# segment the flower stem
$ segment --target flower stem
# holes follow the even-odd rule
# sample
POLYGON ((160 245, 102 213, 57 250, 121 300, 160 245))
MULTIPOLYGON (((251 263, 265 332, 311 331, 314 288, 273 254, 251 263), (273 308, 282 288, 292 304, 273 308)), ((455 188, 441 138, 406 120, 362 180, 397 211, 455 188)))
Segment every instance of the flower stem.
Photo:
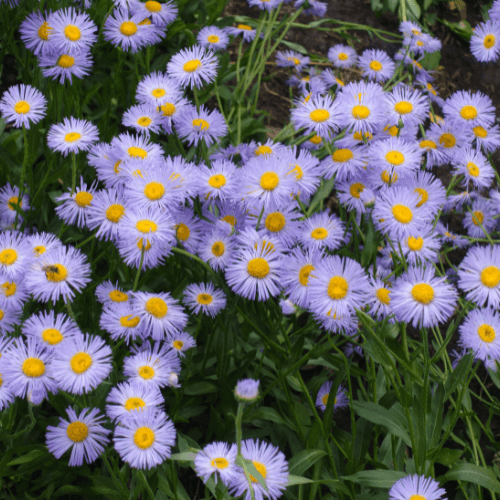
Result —
POLYGON ((141 251, 141 257, 140 262, 136 275, 133 286, 133 290, 134 294, 136 292, 140 274, 142 269, 144 259, 145 247, 144 243, 143 243, 141 251))
POLYGON ((76 159, 76 155, 73 151, 71 154, 72 156, 72 182, 71 197, 74 194, 76 186, 76 172, 77 168, 76 159))
MULTIPOLYGON (((20 181, 18 201, 17 205, 19 209, 21 207, 22 199, 24 192, 24 180, 26 175, 26 171, 29 158, 29 152, 27 136, 26 128, 24 123, 22 127, 23 132, 24 146, 24 155, 21 176, 20 181)), ((18 221, 19 213, 17 210, 16 213, 14 225, 14 229, 17 229, 17 225, 18 221)))

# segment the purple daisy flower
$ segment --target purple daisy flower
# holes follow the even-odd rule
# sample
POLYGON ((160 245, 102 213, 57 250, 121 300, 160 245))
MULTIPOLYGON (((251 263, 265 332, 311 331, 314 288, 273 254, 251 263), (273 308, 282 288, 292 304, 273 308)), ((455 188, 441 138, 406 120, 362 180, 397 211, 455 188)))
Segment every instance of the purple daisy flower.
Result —
POLYGON ((69 118, 64 118, 62 123, 52 124, 47 134, 47 145, 53 150, 61 152, 64 157, 71 153, 77 153, 81 151, 87 151, 91 148, 93 144, 99 140, 97 127, 88 121, 71 117, 69 118))
POLYGON ((149 0, 144 3, 136 1, 130 3, 130 9, 133 14, 141 15, 143 19, 150 19, 153 24, 158 26, 165 27, 174 22, 178 14, 178 8, 176 4, 171 1, 168 1, 164 3, 154 0, 149 0))
POLYGON ((463 323, 459 326, 460 339, 460 343, 464 348, 472 350, 476 359, 486 361, 490 358, 495 359, 500 359, 500 315, 494 310, 489 307, 484 309, 475 309, 469 312, 463 323))
POLYGON ((500 25, 499 21, 489 20, 483 23, 479 23, 475 28, 470 39, 470 48, 471 52, 478 61, 483 62, 495 62, 498 58, 500 50, 500 25))
POLYGON ((384 51, 376 49, 368 49, 363 52, 358 61, 358 65, 363 72, 363 76, 378 82, 384 82, 390 79, 393 75, 395 71, 395 63, 384 51))
POLYGON ((301 55, 297 52, 290 50, 286 51, 276 51, 276 63, 277 67, 293 67, 296 71, 300 73, 310 62, 310 57, 301 55))
POLYGON ((223 290, 216 290, 212 283, 194 283, 187 286, 184 292, 183 302, 192 310, 194 314, 198 314, 200 311, 205 314, 215 317, 221 310, 225 308, 227 300, 223 290))
POLYGON ((227 33, 222 29, 215 26, 206 26, 198 32, 197 39, 198 44, 204 48, 216 51, 224 50, 229 43, 229 37, 227 33))
POLYGON ((192 47, 183 49, 173 56, 167 65, 167 73, 179 83, 182 87, 186 86, 200 88, 205 84, 213 82, 217 74, 218 65, 218 61, 214 53, 199 46, 192 47))
POLYGON ((314 132, 324 137, 329 137, 332 132, 338 131, 341 111, 338 103, 333 101, 328 93, 326 96, 318 95, 314 97, 302 106, 292 109, 291 116, 291 120, 296 129, 305 128, 307 133, 314 132))
POLYGON ((457 91, 446 100, 443 109, 445 117, 465 124, 473 127, 479 125, 485 127, 492 125, 495 121, 495 109, 490 98, 486 95, 480 92, 473 93, 464 91, 457 91))
POLYGON ((50 34, 50 41, 53 47, 58 47, 59 50, 72 55, 84 51, 88 51, 97 40, 97 28, 87 13, 80 13, 73 8, 61 9, 54 12, 50 17, 50 26, 52 30, 50 34))
POLYGON ((96 183, 88 188, 86 183, 83 182, 83 176, 80 179, 80 186, 76 188, 75 192, 71 196, 71 188, 69 188, 68 192, 59 197, 55 198, 55 201, 60 203, 55 210, 58 217, 63 220, 66 224, 71 225, 76 224, 77 228, 82 228, 86 226, 87 218, 89 212, 94 198, 96 183))
POLYGON ((349 68, 356 65, 358 57, 355 50, 351 47, 346 45, 341 44, 337 44, 329 49, 327 55, 328 59, 332 62, 335 67, 340 68, 349 68))
POLYGON ((431 478, 425 478, 425 476, 409 475, 395 482, 389 491, 389 500, 406 500, 412 497, 422 497, 428 500, 440 500, 446 493, 445 489, 439 488, 438 482, 431 478))
POLYGON ((230 445, 222 442, 215 442, 207 445, 200 451, 196 455, 194 459, 194 467, 198 476, 206 483, 213 474, 214 480, 216 484, 219 477, 227 488, 236 475, 236 467, 235 463, 237 455, 237 444, 230 445))
POLYGON ((38 12, 32 12, 24 19, 19 28, 21 39, 24 43, 27 49, 32 51, 35 56, 37 56, 53 49, 53 45, 50 36, 53 30, 49 23, 52 12, 50 11, 44 13, 38 12))
POLYGON ((123 115, 122 122, 123 126, 134 128, 136 132, 145 134, 147 137, 151 133, 159 133, 161 125, 161 119, 157 109, 150 104, 141 104, 130 107, 123 115))
POLYGON ((48 51, 40 55, 38 64, 42 71, 43 77, 51 77, 55 80, 59 79, 59 84, 64 84, 66 78, 72 85, 72 76, 82 79, 89 74, 93 63, 90 51, 86 51, 82 50, 71 54, 65 53, 48 51))
POLYGON ((240 402, 249 403, 254 401, 258 398, 259 394, 259 390, 260 380, 250 379, 243 379, 238 381, 236 386, 234 392, 236 399, 240 402))
MULTIPOLYGON (((326 407, 332 386, 334 382, 326 381, 322 385, 317 395, 316 402, 316 406, 323 411, 326 411, 326 407)), ((347 407, 349 404, 349 398, 346 393, 344 388, 340 385, 335 396, 334 407, 334 411, 347 407)))
POLYGON ((0 113, 7 123, 13 123, 13 126, 19 128, 23 126, 29 129, 31 123, 36 124, 45 117, 46 113, 47 101, 41 92, 35 88, 22 84, 10 87, 3 95, 0 101, 0 113))

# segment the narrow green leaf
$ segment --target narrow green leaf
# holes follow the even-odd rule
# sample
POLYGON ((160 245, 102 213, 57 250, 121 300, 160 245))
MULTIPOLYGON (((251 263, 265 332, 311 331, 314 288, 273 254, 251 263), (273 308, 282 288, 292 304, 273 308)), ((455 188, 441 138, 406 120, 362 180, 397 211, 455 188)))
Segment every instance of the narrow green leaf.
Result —
POLYGON ((464 450, 456 449, 442 448, 439 453, 435 460, 435 461, 448 467, 449 467, 453 464, 458 461, 464 452, 464 450))
POLYGON ((334 177, 326 181, 323 181, 321 186, 318 190, 313 199, 307 212, 307 216, 310 216, 314 210, 320 203, 322 201, 330 194, 333 188, 334 182, 334 177))
POLYGON ((185 388, 184 393, 191 396, 204 394, 209 393, 217 392, 217 387, 213 384, 209 382, 200 382, 190 385, 185 388))
POLYGON ((194 461, 195 456, 196 458, 196 453, 190 452, 183 452, 181 453, 173 454, 170 458, 172 459, 170 460, 181 461, 194 461))
POLYGON ((293 42, 288 41, 283 39, 280 43, 295 51, 300 53, 304 55, 307 55, 308 53, 307 49, 301 45, 293 42))
POLYGON ((404 471, 385 470, 369 470, 367 471, 361 471, 349 476, 344 476, 339 479, 347 480, 368 487, 374 487, 388 489, 398 480, 408 475, 404 471))
POLYGON ((28 463, 42 456, 46 455, 46 450, 36 449, 28 453, 17 458, 13 460, 6 465, 9 467, 14 465, 18 465, 28 463))
POLYGON ((292 457, 289 463, 289 473, 298 475, 302 474, 321 458, 326 455, 326 451, 315 449, 310 449, 300 452, 292 457))
POLYGON ((460 480, 461 481, 466 481, 483 487, 495 493, 500 493, 500 483, 491 469, 468 463, 460 463, 455 466, 443 476, 444 480, 443 482, 460 480))

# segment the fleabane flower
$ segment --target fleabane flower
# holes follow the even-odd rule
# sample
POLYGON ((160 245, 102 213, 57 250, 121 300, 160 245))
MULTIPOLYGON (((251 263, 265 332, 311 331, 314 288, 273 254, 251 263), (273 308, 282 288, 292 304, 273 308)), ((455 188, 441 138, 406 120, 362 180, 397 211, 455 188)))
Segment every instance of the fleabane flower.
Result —
POLYGON ((124 339, 127 345, 132 341, 143 338, 145 336, 140 327, 141 320, 134 312, 132 306, 129 302, 113 303, 108 302, 103 309, 99 323, 101 329, 108 332, 113 340, 124 339))
POLYGON ((216 483, 219 478, 227 487, 234 478, 236 474, 236 467, 235 462, 237 455, 237 444, 230 445, 223 442, 214 442, 207 445, 200 451, 196 455, 194 459, 195 470, 198 476, 206 483, 213 474, 216 483))
POLYGON ((322 249, 335 250, 341 246, 344 241, 348 241, 349 234, 345 234, 345 225, 343 221, 334 214, 329 215, 328 210, 323 212, 317 213, 310 217, 302 221, 297 237, 304 249, 322 249))
POLYGON ((71 85, 73 76, 77 78, 82 79, 89 74, 93 63, 90 51, 86 51, 82 50, 74 53, 48 52, 40 56, 38 65, 42 70, 43 77, 52 77, 53 80, 58 80, 61 85, 68 79, 71 85))
POLYGON ((474 149, 464 148, 460 152, 455 154, 452 160, 452 164, 455 166, 454 175, 464 175, 464 187, 468 187, 469 181, 477 189, 489 188, 490 187, 495 176, 495 173, 491 165, 486 157, 481 152, 474 149))
POLYGON ((221 290, 216 290, 212 283, 194 283, 187 286, 184 292, 183 302, 196 314, 201 311, 202 312, 213 317, 225 308, 227 299, 223 291, 221 290))
POLYGON ((332 132, 338 131, 341 111, 338 103, 333 101, 330 95, 328 94, 324 96, 320 95, 315 96, 303 105, 292 109, 291 115, 291 119, 296 129, 302 128, 306 128, 306 133, 315 132, 319 135, 325 137, 329 137, 332 132))
POLYGON ((175 20, 178 14, 178 8, 176 4, 171 1, 163 2, 153 0, 149 0, 144 3, 142 2, 134 2, 130 4, 130 9, 133 14, 139 14, 146 19, 151 19, 151 22, 155 25, 163 27, 167 26, 175 20))
POLYGON ((328 59, 332 62, 335 67, 340 68, 349 68, 356 64, 358 57, 355 50, 351 47, 346 45, 341 44, 337 44, 329 49, 327 55, 328 59))
POLYGON ((229 37, 227 33, 222 29, 215 26, 206 26, 198 32, 197 39, 198 44, 204 48, 216 51, 224 50, 229 43, 229 37))
POLYGON ((489 358, 496 359, 500 359, 500 315, 494 310, 489 307, 484 309, 475 309, 469 312, 463 323, 459 326, 460 339, 460 343, 464 348, 473 350, 475 358, 485 361, 489 358))
POLYGON ((20 280, 24 277, 34 259, 28 239, 22 233, 10 231, 5 231, 0 234, 0 276, 11 281, 20 280))
POLYGON ((86 225, 91 230, 97 229, 95 235, 97 239, 113 242, 117 240, 121 227, 121 223, 126 210, 125 199, 121 190, 117 190, 113 188, 109 188, 93 193, 93 198, 87 209, 86 218, 86 225))
POLYGON ((304 68, 310 62, 310 58, 293 51, 289 50, 287 51, 280 51, 276 52, 276 63, 278 67, 292 67, 296 69, 296 71, 300 73, 304 68))
POLYGON ((447 493, 443 488, 439 488, 439 483, 431 478, 425 478, 425 476, 409 475, 395 482, 389 491, 389 500, 410 500, 412 497, 416 499, 423 498, 427 500, 440 500, 447 493))
POLYGON ((152 133, 159 133, 161 125, 161 120, 157 110, 152 104, 138 104, 140 105, 135 105, 130 108, 123 114, 122 123, 124 126, 133 128, 136 132, 145 134, 147 137, 152 133))
POLYGON ((470 48, 471 52, 478 61, 483 62, 495 62, 498 58, 500 50, 500 25, 497 21, 489 20, 483 23, 479 23, 475 28, 470 39, 470 48))
POLYGON ((93 463, 104 451, 106 445, 110 442, 107 436, 112 432, 103 427, 105 417, 99 413, 99 408, 84 408, 78 416, 73 409, 69 407, 65 410, 69 418, 69 422, 60 417, 60 424, 56 427, 47 425, 46 442, 49 451, 58 459, 68 450, 71 448, 71 453, 69 463, 70 466, 80 466, 84 463, 93 463))
POLYGON ((259 389, 260 381, 253 379, 243 379, 238 381, 234 391, 235 398, 240 402, 250 403, 256 401, 259 395, 259 389))
POLYGON ((19 28, 20 36, 25 45, 28 50, 32 51, 35 56, 51 51, 53 48, 50 36, 53 30, 49 23, 52 12, 50 11, 42 13, 33 11, 23 20, 19 28))
POLYGON ((473 127, 478 125, 484 127, 492 125, 495 121, 495 108, 490 98, 486 95, 480 92, 474 93, 463 91, 457 91, 448 98, 443 107, 443 112, 445 116, 445 121, 449 118, 473 127))
POLYGON ((50 34, 50 38, 51 44, 61 50, 69 52, 69 54, 77 54, 82 51, 89 50, 93 44, 97 41, 97 28, 87 13, 80 13, 73 8, 61 9, 54 12, 50 18, 50 26, 52 30, 50 34))
POLYGON ((11 123, 18 128, 24 127, 30 129, 30 123, 35 124, 44 118, 46 114, 47 101, 41 92, 35 88, 29 85, 20 84, 9 88, 3 95, 0 101, 0 113, 7 123, 11 123))
POLYGON ((395 71, 395 63, 384 51, 376 49, 368 49, 363 52, 358 61, 358 65, 363 72, 363 76, 378 82, 384 82, 390 79, 393 75, 395 71))
POLYGON ((90 150, 93 144, 99 140, 97 127, 88 121, 71 117, 69 118, 64 118, 62 123, 52 125, 47 134, 47 143, 50 149, 61 152, 64 157, 71 153, 77 153, 81 151, 86 151, 90 150))
POLYGON ((55 201, 60 202, 55 211, 59 218, 63 220, 66 224, 71 225, 76 223, 76 227, 81 228, 86 227, 87 218, 95 193, 95 184, 89 187, 83 181, 83 176, 80 179, 80 186, 76 187, 75 192, 71 195, 71 188, 68 189, 69 192, 64 193, 55 199, 55 201))
MULTIPOLYGON (((326 408, 330 394, 333 382, 325 381, 327 382, 323 383, 318 392, 316 400, 316 406, 324 412, 326 408)), ((345 389, 340 385, 335 396, 334 407, 334 411, 348 406, 349 402, 349 399, 345 392, 345 389)))
POLYGON ((152 72, 141 79, 136 90, 136 100, 142 104, 148 104, 156 107, 161 106, 174 98, 182 97, 182 91, 176 82, 161 72, 152 72))
POLYGON ((417 124, 423 124, 427 117, 429 112, 429 106, 427 98, 417 90, 413 90, 407 87, 395 87, 391 93, 386 96, 384 103, 387 113, 386 115, 389 122, 398 124, 400 119, 404 125, 417 124))
POLYGON ((203 48, 199 46, 196 46, 183 49, 173 56, 167 65, 167 73, 179 83, 183 87, 187 86, 200 88, 205 84, 213 82, 217 74, 218 63, 216 57, 212 51, 203 48))

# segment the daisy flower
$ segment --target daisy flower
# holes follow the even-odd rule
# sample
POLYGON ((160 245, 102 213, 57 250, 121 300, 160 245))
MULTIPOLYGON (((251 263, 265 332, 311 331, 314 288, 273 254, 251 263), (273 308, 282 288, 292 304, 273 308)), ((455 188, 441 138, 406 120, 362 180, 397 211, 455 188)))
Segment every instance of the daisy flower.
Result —
POLYGON ((475 28, 470 39, 470 48, 471 52, 478 61, 483 62, 495 62, 498 58, 500 50, 500 24, 496 21, 489 20, 483 23, 479 23, 475 28))
MULTIPOLYGON (((23 307, 25 303, 29 297, 29 292, 27 291, 25 283, 22 281, 7 281, 0 285, 0 306, 5 306, 8 308, 12 307, 13 308, 23 307)), ((0 281, 1 284, 1 278, 0 281)))
POLYGON ((225 308, 227 300, 225 295, 222 290, 216 290, 212 283, 194 283, 185 287, 183 301, 196 315, 201 311, 205 314, 209 315, 213 317, 225 308))
POLYGON ((319 135, 325 137, 330 136, 331 132, 335 132, 339 130, 339 119, 341 111, 338 103, 333 101, 330 95, 328 94, 324 96, 320 95, 315 96, 302 106, 292 109, 291 114, 291 120, 296 129, 305 128, 307 133, 315 132, 319 135))
MULTIPOLYGON (((298 211, 295 203, 288 203, 288 205, 284 205, 280 208, 271 208, 264 209, 260 222, 259 234, 272 236, 277 238, 282 242, 285 247, 291 248, 296 241, 300 230, 301 224, 299 220, 303 215, 298 211)), ((253 219, 252 224, 256 225, 260 214, 260 210, 256 210, 252 217, 253 219)))
POLYGON ((358 65, 363 72, 363 76, 378 82, 384 82, 390 79, 393 75, 395 71, 395 63, 384 51, 375 49, 368 49, 363 52, 358 61, 358 65))
MULTIPOLYGON (((317 395, 316 402, 316 406, 323 411, 326 411, 326 407, 332 386, 333 382, 326 381, 322 385, 317 395)), ((349 405, 349 399, 343 387, 339 386, 335 397, 334 406, 334 411, 338 409, 344 408, 349 405)))
POLYGON ((233 162, 226 160, 213 160, 210 168, 201 164, 199 173, 200 181, 200 193, 206 201, 217 199, 223 201, 234 198, 235 192, 241 183, 241 179, 239 175, 239 171, 233 162))
POLYGON ((196 341, 192 336, 185 332, 179 332, 177 333, 173 333, 168 335, 167 341, 167 345, 181 358, 185 356, 184 352, 191 348, 196 346, 196 341))
POLYGON ((425 166, 428 170, 436 166, 441 166, 449 162, 449 157, 434 141, 429 139, 427 137, 417 142, 420 148, 423 153, 423 157, 425 162, 425 166))
POLYGON ((497 125, 485 128, 480 126, 473 127, 472 132, 473 130, 475 144, 478 149, 483 149, 486 154, 490 153, 494 151, 500 147, 500 127, 497 125))
POLYGON ((134 128, 136 132, 145 134, 147 137, 151 133, 159 133, 161 124, 161 119, 156 108, 149 104, 140 104, 130 107, 123 115, 122 120, 122 124, 127 127, 134 128))
MULTIPOLYGON (((384 282, 380 277, 372 277, 370 280, 370 295, 367 303, 370 307, 369 314, 377 319, 382 319, 387 318, 393 315, 391 304, 392 283, 388 282, 384 282)), ((396 321, 391 317, 388 322, 393 323, 396 321)))
POLYGON ((123 217, 119 239, 126 239, 134 242, 134 244, 140 241, 144 245, 147 239, 153 245, 157 242, 171 247, 175 237, 173 226, 173 221, 169 215, 162 211, 160 207, 155 207, 151 206, 147 208, 138 208, 135 210, 127 210, 123 217))
POLYGON ((123 419, 120 425, 115 427, 113 439, 115 449, 122 460, 129 464, 131 468, 148 470, 161 464, 171 456, 171 448, 175 445, 176 437, 175 427, 164 412, 155 408, 148 408, 142 411, 132 412, 128 417, 123 419))
POLYGON ((474 136, 463 120, 458 121, 451 118, 442 124, 435 123, 431 123, 429 131, 426 134, 426 139, 432 141, 438 145, 438 149, 442 150, 450 158, 462 148, 469 146, 472 143, 474 136))
POLYGON ((174 118, 183 112, 183 108, 191 103, 181 95, 179 96, 172 96, 167 99, 163 104, 159 106, 158 111, 160 114, 160 119, 163 130, 165 134, 171 134, 173 130, 172 125, 174 118))
POLYGON ((136 159, 141 160, 147 159, 152 160, 158 160, 163 156, 163 151, 159 145, 154 143, 151 143, 147 137, 125 133, 120 135, 114 139, 113 144, 116 148, 117 159, 119 159, 124 162, 136 159))
POLYGON ((153 72, 141 79, 137 86, 135 98, 140 104, 148 104, 152 106, 157 107, 167 103, 170 99, 180 97, 182 96, 182 91, 176 82, 161 72, 153 72))
POLYGON ((81 151, 88 151, 95 142, 99 140, 97 127, 88 121, 71 117, 69 118, 64 118, 62 123, 51 125, 47 135, 47 143, 50 149, 61 152, 65 157, 70 153, 77 153, 81 151))
POLYGON ((405 86, 395 88, 385 98, 384 103, 387 113, 387 119, 392 123, 397 123, 401 120, 404 125, 415 124, 423 124, 427 118, 429 111, 428 99, 418 91, 405 86))
POLYGON ((141 321, 139 317, 135 315, 132 305, 128 303, 107 304, 103 309, 100 319, 99 325, 101 329, 109 333, 111 338, 116 342, 119 339, 124 338, 127 345, 132 341, 143 338, 144 334, 141 329, 141 321))
POLYGON ((63 245, 60 241, 55 235, 50 233, 41 232, 33 234, 27 238, 28 243, 32 251, 34 258, 37 259, 46 253, 53 249, 63 245))
POLYGON ((108 16, 104 25, 104 39, 126 51, 130 50, 133 54, 145 47, 160 42, 164 35, 164 28, 151 24, 142 24, 144 17, 144 13, 129 14, 126 9, 115 9, 113 13, 108 16))
POLYGON ((133 14, 141 14, 145 18, 151 18, 152 23, 161 27, 165 27, 174 22, 178 14, 178 7, 172 1, 168 1, 165 3, 153 0, 149 0, 144 3, 138 1, 130 4, 130 9, 133 14))
POLYGON ((117 240, 123 218, 125 214, 126 208, 123 193, 119 190, 110 188, 93 193, 94 197, 91 204, 86 208, 86 225, 91 230, 97 229, 95 235, 97 239, 101 240, 114 242, 117 240))
POLYGON ((334 214, 329 215, 328 210, 321 213, 317 213, 306 219, 302 222, 301 229, 298 235, 298 239, 305 249, 327 249, 332 251, 338 249, 347 239, 348 235, 344 235, 345 229, 345 224, 334 214))
POLYGON ((96 184, 95 183, 88 188, 86 183, 83 182, 83 176, 80 179, 80 186, 76 188, 75 192, 71 195, 71 188, 69 188, 67 193, 62 194, 62 196, 55 198, 55 201, 60 203, 55 210, 59 218, 63 220, 66 224, 71 225, 75 224, 79 228, 86 227, 87 217, 94 198, 96 184))
POLYGON ((415 328, 430 328, 447 321, 453 314, 458 298, 458 294, 454 287, 448 284, 445 278, 435 277, 433 268, 423 268, 412 267, 396 281, 391 294, 391 307, 395 315, 396 320, 400 322, 412 323, 415 328))
POLYGON ((188 142, 188 146, 194 145, 197 146, 199 141, 203 140, 209 148, 214 142, 218 142, 227 134, 228 130, 226 123, 222 114, 216 109, 210 112, 206 110, 205 106, 201 105, 198 112, 196 106, 188 105, 183 108, 182 112, 175 116, 173 120, 177 131, 179 135, 183 140, 188 142))
POLYGON ((493 218, 494 215, 493 206, 490 200, 479 198, 472 203, 471 209, 467 211, 463 220, 463 224, 469 236, 473 238, 485 238, 485 232, 489 234, 496 226, 496 219, 493 218))
POLYGON ((351 47, 346 45, 338 44, 329 49, 327 55, 328 59, 332 62, 335 67, 340 68, 349 68, 355 65, 358 57, 355 50, 351 47))
MULTIPOLYGON (((8 226, 15 222, 16 214, 15 206, 26 212, 30 209, 29 196, 26 192, 22 194, 21 200, 19 200, 20 192, 18 186, 12 186, 7 182, 0 191, 0 219, 4 220, 8 226)), ((22 220, 22 217, 18 216, 18 220, 22 220)))
POLYGON ((198 249, 198 255, 215 270, 225 270, 227 266, 232 259, 235 246, 234 239, 220 231, 213 231, 200 242, 198 249))
POLYGON ((310 58, 308 56, 304 56, 294 51, 289 50, 287 51, 276 51, 276 63, 277 67, 293 67, 296 71, 300 73, 310 62, 310 58))
POLYGON ((42 311, 31 316, 23 323, 22 330, 23 334, 28 338, 32 337, 37 339, 40 343, 46 347, 48 352, 52 352, 57 348, 58 349, 68 342, 68 340, 78 336, 83 336, 74 320, 63 314, 54 314, 54 311, 42 311))
POLYGON ((54 376, 60 389, 70 393, 79 395, 90 392, 96 388, 104 379, 108 377, 112 369, 112 352, 110 347, 98 335, 86 335, 76 336, 66 343, 60 349, 55 352, 52 361, 54 376))
POLYGON ((420 232, 403 239, 401 242, 401 246, 405 257, 409 265, 418 265, 427 261, 432 262, 437 262, 441 244, 440 238, 433 234, 432 226, 423 226, 420 232))
POLYGON ((12 123, 14 127, 21 128, 21 127, 30 128, 30 123, 36 124, 45 117, 46 113, 47 101, 41 92, 35 88, 22 84, 10 87, 3 95, 0 101, 0 113, 7 123, 12 123))
MULTIPOLYGON (((249 43, 253 41, 256 35, 256 30, 249 26, 244 24, 239 24, 235 27, 226 27, 225 30, 229 35, 237 36, 242 34, 243 41, 249 43)), ((260 37, 264 39, 264 34, 260 32, 260 37)))
POLYGON ((0 334, 5 335, 14 332, 15 326, 21 324, 22 309, 21 305, 12 304, 0 303, 0 334))
POLYGON ((411 189, 420 196, 417 208, 421 208, 421 207, 433 215, 438 213, 438 212, 443 206, 446 200, 446 191, 440 179, 428 172, 420 170, 417 170, 413 177, 407 177, 402 181, 402 186, 411 189))
POLYGON ((118 286, 118 282, 113 285, 111 281, 107 280, 96 287, 95 295, 98 301, 106 307, 112 307, 116 305, 121 303, 128 302, 132 294, 125 293, 122 288, 118 286))
POLYGON ((460 338, 460 343, 464 348, 472 350, 476 358, 486 362, 489 358, 496 359, 500 359, 500 316, 496 311, 490 308, 483 309, 475 309, 469 312, 463 323, 459 328, 460 338))
POLYGON ((194 254, 197 252, 203 237, 203 233, 202 231, 203 227, 199 218, 195 216, 192 210, 188 208, 182 208, 174 214, 175 220, 176 237, 179 243, 186 248, 187 251, 194 254))
POLYGON ((187 324, 188 318, 179 302, 171 297, 170 293, 162 292, 158 293, 136 292, 133 297, 131 302, 133 309, 134 315, 140 318, 141 324, 140 330, 143 335, 150 335, 155 340, 163 340, 166 335, 182 330, 187 324))
POLYGON ((420 195, 416 192, 404 187, 395 187, 380 194, 373 211, 373 218, 376 228, 394 239, 400 239, 409 237, 413 234, 418 233, 425 220, 427 213, 417 208, 417 206, 420 201, 420 195))
POLYGON ((278 155, 281 160, 286 161, 291 168, 289 175, 295 178, 294 188, 292 192, 298 196, 303 202, 307 202, 316 191, 320 183, 321 177, 321 169, 319 160, 308 151, 302 149, 298 150, 297 146, 293 146, 278 155))
POLYGON ((342 181, 350 178, 356 175, 362 175, 364 170, 368 164, 369 160, 368 150, 367 146, 362 145, 349 148, 339 148, 334 151, 332 155, 328 155, 320 164, 323 170, 323 175, 325 179, 329 179, 336 175, 336 181, 342 181))
POLYGON ((72 301, 75 296, 75 291, 81 292, 90 280, 91 269, 84 254, 79 250, 73 247, 60 246, 43 255, 31 268, 26 277, 26 285, 33 295, 35 299, 44 302, 51 300, 54 302, 62 298, 64 302, 72 301))
POLYGON ((33 52, 34 55, 37 56, 53 49, 52 40, 51 42, 50 36, 53 30, 49 23, 50 18, 52 14, 50 10, 43 13, 33 11, 23 20, 19 28, 20 36, 27 49, 33 52))
POLYGON ((254 247, 249 240, 253 239, 256 232, 249 228, 241 234, 248 240, 247 244, 240 247, 234 255, 232 260, 226 269, 226 280, 230 288, 236 293, 248 299, 261 301, 266 300, 271 296, 276 296, 280 294, 279 284, 282 268, 282 253, 276 250, 277 240, 272 237, 258 237, 254 247))
POLYGON ((57 393, 58 386, 54 378, 56 370, 53 366, 53 360, 50 353, 34 337, 29 337, 25 342, 18 339, 9 349, 8 354, 2 361, 2 374, 9 383, 9 388, 14 395, 23 398, 31 391, 39 389, 43 389, 52 393, 57 393))
POLYGON ((206 49, 217 51, 224 50, 229 43, 229 37, 226 32, 222 29, 215 26, 206 26, 199 31, 197 37, 197 41, 200 46, 206 49))
POLYGON ((495 109, 490 98, 486 95, 480 92, 473 93, 464 91, 457 91, 444 102, 443 111, 446 120, 449 118, 473 127, 478 125, 484 127, 491 126, 495 121, 495 109))
POLYGON ((80 466, 84 463, 93 463, 104 451, 106 445, 110 442, 107 436, 112 432, 101 425, 105 421, 105 417, 99 413, 99 408, 84 408, 78 416, 70 406, 66 410, 69 420, 69 422, 60 417, 60 423, 57 427, 47 426, 46 441, 49 452, 53 454, 57 459, 61 458, 64 453, 71 448, 71 454, 69 462, 69 466, 80 466))
POLYGON ((362 193, 369 189, 363 180, 363 176, 358 174, 359 175, 350 176, 350 181, 338 182, 336 183, 336 187, 338 195, 339 203, 346 207, 349 210, 355 210, 359 213, 364 213, 366 210, 365 205, 361 197, 362 193))
POLYGON ((339 317, 348 314, 356 309, 364 306, 368 299, 369 282, 363 268, 355 261, 349 258, 342 258, 338 256, 327 256, 322 258, 314 272, 315 279, 311 280, 309 294, 311 312, 318 314, 333 314, 339 317))
POLYGON ((0 234, 0 275, 4 278, 11 281, 21 280, 29 268, 34 258, 27 238, 22 233, 5 231, 0 234))
POLYGON ((45 77, 51 77, 55 80, 59 79, 59 83, 62 84, 67 80, 72 84, 72 76, 81 79, 90 74, 90 69, 93 64, 92 57, 89 51, 83 51, 72 53, 50 52, 40 55, 38 63, 39 67, 42 68, 42 75, 45 77))
MULTIPOLYGON (((249 439, 241 442, 241 453, 246 460, 251 460, 255 468, 261 475, 264 479, 266 485, 266 489, 263 488, 255 477, 250 474, 251 486, 255 496, 255 500, 262 500, 266 497, 275 500, 281 496, 287 485, 288 481, 288 464, 283 453, 279 449, 270 444, 249 439)), ((245 500, 251 500, 251 495, 248 487, 250 487, 243 469, 244 468, 238 467, 234 478, 231 482, 229 488, 230 494, 238 497, 245 494, 245 500)))
POLYGON ((122 382, 111 389, 106 399, 106 414, 110 420, 120 423, 134 410, 140 411, 149 408, 154 408, 161 409, 164 403, 164 399, 158 387, 152 386, 146 386, 137 382, 122 382))
POLYGON ((89 50, 97 40, 97 28, 87 13, 79 13, 73 8, 56 10, 50 17, 50 26, 52 29, 50 33, 50 41, 52 45, 62 51, 72 54, 77 54, 89 50))
POLYGON ((257 6, 260 10, 264 10, 271 11, 279 6, 282 1, 283 0, 247 0, 250 7, 255 6, 257 6))
POLYGON ((485 156, 479 151, 473 149, 465 148, 460 151, 460 153, 456 153, 453 158, 451 164, 455 166, 454 175, 464 175, 463 187, 467 187, 470 181, 476 189, 490 188, 495 175, 493 168, 485 156))
POLYGON ((162 264, 164 260, 171 252, 172 244, 165 244, 165 242, 159 241, 152 243, 147 237, 145 244, 142 239, 133 239, 124 237, 117 240, 116 246, 125 264, 136 269, 140 267, 141 263, 144 270, 155 268, 162 264))
POLYGON ((440 500, 446 493, 445 489, 439 488, 439 483, 431 478, 425 478, 425 476, 410 475, 398 480, 397 480, 389 490, 389 500, 408 500, 412 497, 416 498, 421 497, 427 500, 440 500))
POLYGON ((182 87, 186 86, 200 88, 205 84, 212 83, 217 75, 218 61, 213 52, 202 47, 198 46, 195 46, 183 49, 173 56, 167 65, 167 73, 179 83, 182 87))
POLYGON ((206 483, 213 474, 215 474, 214 478, 215 482, 220 478, 224 485, 228 486, 236 475, 236 467, 235 462, 237 455, 237 444, 230 445, 223 442, 215 442, 207 445, 200 451, 196 455, 194 459, 194 467, 198 476, 206 483))
POLYGON ((156 342, 152 348, 149 343, 143 343, 144 350, 137 352, 131 356, 125 357, 123 367, 124 376, 131 381, 136 381, 146 385, 151 385, 160 388, 170 385, 170 378, 172 373, 179 375, 181 368, 181 364, 177 352, 165 343, 160 347, 160 342, 156 342))

